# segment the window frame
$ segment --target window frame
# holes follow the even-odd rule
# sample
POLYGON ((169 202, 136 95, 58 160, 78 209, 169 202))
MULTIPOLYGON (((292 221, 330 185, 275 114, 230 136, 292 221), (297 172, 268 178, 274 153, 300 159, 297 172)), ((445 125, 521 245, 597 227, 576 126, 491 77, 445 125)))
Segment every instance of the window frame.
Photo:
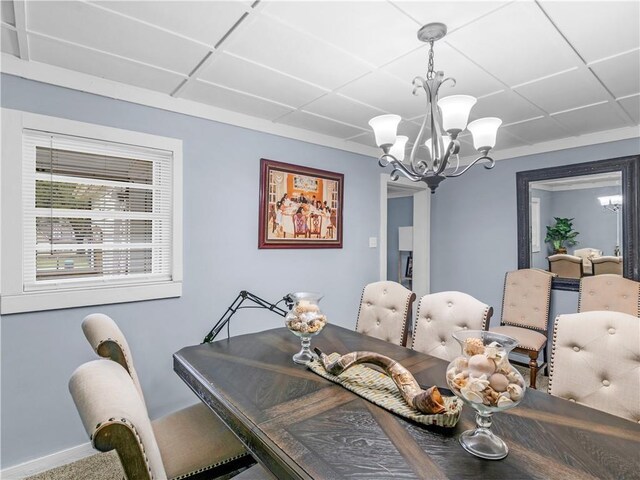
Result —
POLYGON ((1 112, 2 118, 2 162, 0 170, 0 314, 5 314, 127 302, 176 297, 181 296, 183 275, 182 191, 183 171, 182 140, 64 119, 3 108, 1 112), (136 282, 98 285, 93 285, 25 291, 23 269, 23 243, 24 215, 22 210, 23 180, 23 130, 35 130, 150 148, 171 151, 173 155, 172 164, 172 224, 171 279, 163 281, 136 282))

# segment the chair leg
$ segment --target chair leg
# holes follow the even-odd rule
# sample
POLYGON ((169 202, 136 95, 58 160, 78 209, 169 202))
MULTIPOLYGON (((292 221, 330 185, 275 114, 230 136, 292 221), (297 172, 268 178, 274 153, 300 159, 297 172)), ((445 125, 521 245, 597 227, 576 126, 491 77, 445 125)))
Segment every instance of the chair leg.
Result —
POLYGON ((536 389, 536 379, 538 371, 538 366, 537 361, 539 353, 538 351, 529 351, 528 354, 530 358, 529 364, 530 372, 530 388, 536 389))

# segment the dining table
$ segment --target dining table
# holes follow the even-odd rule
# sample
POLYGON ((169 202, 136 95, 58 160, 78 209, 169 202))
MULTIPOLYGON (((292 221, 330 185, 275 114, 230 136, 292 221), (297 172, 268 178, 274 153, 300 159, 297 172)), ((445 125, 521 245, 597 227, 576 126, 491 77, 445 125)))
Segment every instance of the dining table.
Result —
MULTIPOLYGON (((299 350, 300 340, 284 327, 236 336, 214 342, 185 347, 174 354, 174 370, 192 390, 239 438, 257 461, 277 479, 541 479, 640 479, 640 427, 638 423, 532 389, 527 389, 523 401, 515 408, 494 414, 491 429, 506 442, 510 453, 502 460, 485 460, 466 453, 457 439, 462 432, 475 427, 475 414, 472 408, 464 406, 457 425, 452 428, 422 425, 395 415, 292 361, 292 355, 299 350)), ((447 361, 329 323, 311 342, 323 352, 343 354, 354 351, 372 351, 395 359, 410 371, 421 385, 446 387, 447 361)))

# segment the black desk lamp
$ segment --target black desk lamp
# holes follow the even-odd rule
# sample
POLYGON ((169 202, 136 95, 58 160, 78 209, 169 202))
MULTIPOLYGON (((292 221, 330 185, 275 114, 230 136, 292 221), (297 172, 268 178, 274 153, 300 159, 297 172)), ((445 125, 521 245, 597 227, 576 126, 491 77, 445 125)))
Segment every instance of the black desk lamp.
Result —
POLYGON ((239 309, 252 308, 262 308, 267 309, 283 317, 287 315, 288 311, 292 308, 294 303, 289 294, 285 295, 281 300, 274 304, 267 301, 247 291, 242 290, 223 315, 205 337, 202 343, 211 343, 223 328, 227 324, 227 336, 229 336, 229 323, 231 318, 239 309), (247 299, 258 305, 246 306, 242 307, 242 305, 247 299), (281 302, 285 302, 288 310, 278 306, 281 302))

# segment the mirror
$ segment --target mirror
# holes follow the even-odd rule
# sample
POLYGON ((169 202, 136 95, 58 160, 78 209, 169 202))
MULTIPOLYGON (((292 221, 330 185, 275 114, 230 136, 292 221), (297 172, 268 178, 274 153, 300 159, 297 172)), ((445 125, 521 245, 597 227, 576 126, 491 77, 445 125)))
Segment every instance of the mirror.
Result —
POLYGON ((640 155, 522 172, 516 173, 518 214, 518 268, 540 268, 557 274, 553 281, 553 288, 578 291, 581 276, 605 273, 617 273, 638 281, 640 277, 638 248, 639 234, 638 208, 640 164, 640 155))

